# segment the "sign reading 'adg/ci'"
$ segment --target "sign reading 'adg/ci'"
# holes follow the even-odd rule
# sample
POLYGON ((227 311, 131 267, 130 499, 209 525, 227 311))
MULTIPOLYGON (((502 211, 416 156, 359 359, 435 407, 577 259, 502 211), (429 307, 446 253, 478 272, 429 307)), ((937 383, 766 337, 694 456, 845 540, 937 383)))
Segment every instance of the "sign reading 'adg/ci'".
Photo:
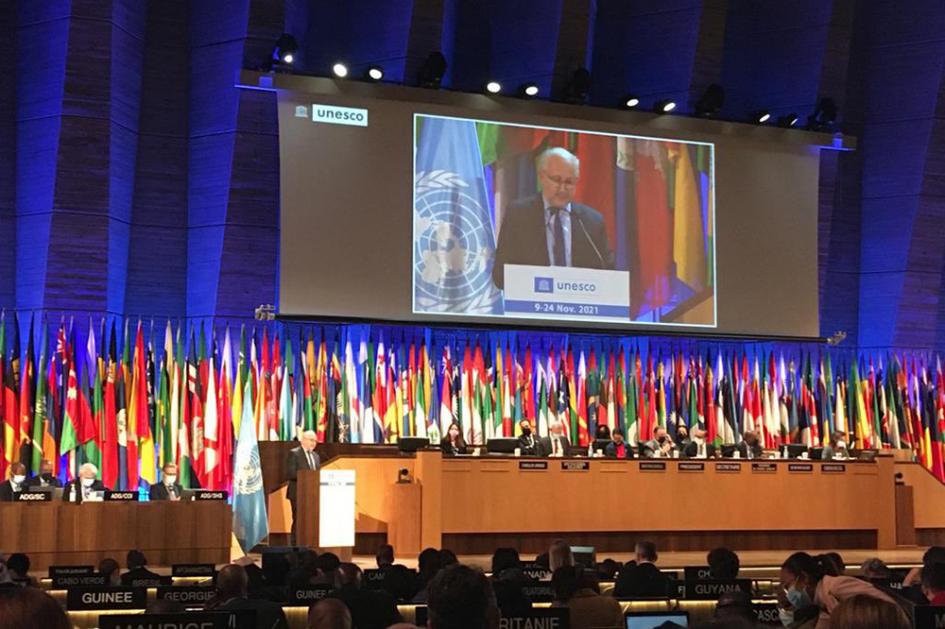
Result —
MULTIPOLYGON (((368 109, 335 106, 318 104, 311 104, 311 118, 312 122, 342 125, 368 127, 368 109)), ((296 106, 296 117, 305 117, 305 105, 296 106)))

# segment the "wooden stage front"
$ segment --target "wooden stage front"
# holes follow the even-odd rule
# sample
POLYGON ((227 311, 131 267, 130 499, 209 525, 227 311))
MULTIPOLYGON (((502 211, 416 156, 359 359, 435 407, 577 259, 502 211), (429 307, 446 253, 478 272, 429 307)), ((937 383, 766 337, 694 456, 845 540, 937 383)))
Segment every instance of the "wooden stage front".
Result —
MULTIPOLYGON (((650 539, 666 551, 702 551, 722 544, 738 550, 847 549, 892 549, 940 542, 945 536, 945 487, 919 465, 880 455, 874 462, 827 462, 775 459, 753 460, 632 460, 489 457, 443 457, 435 450, 404 454, 391 447, 338 447, 321 453, 327 468, 356 470, 357 553, 372 553, 378 544, 389 540, 405 557, 425 547, 446 547, 461 555, 488 555, 498 546, 513 546, 523 553, 542 552, 554 538, 566 538, 571 544, 595 546, 599 552, 629 551, 637 540, 650 539), (400 469, 405 469, 413 482, 397 484, 400 469)), ((270 529, 275 535, 289 530, 290 518, 280 481, 282 460, 291 444, 263 442, 262 460, 270 502, 270 529)))

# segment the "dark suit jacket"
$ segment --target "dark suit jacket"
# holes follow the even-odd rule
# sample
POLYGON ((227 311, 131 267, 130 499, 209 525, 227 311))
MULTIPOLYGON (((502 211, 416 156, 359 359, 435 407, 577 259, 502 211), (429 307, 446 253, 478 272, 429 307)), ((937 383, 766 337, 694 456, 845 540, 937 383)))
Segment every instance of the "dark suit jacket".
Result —
POLYGON ((13 491, 12 481, 9 479, 0 483, 0 502, 12 502, 15 498, 15 493, 18 493, 13 491))
MULTIPOLYGON (((72 480, 64 486, 63 497, 63 501, 69 501, 70 492, 75 488, 76 494, 76 502, 82 502, 82 489, 80 479, 72 480)), ((102 482, 96 479, 89 491, 106 491, 106 488, 102 482)))
MULTIPOLYGON (((154 501, 169 500, 170 496, 166 484, 162 482, 151 484, 149 492, 149 500, 154 501)), ((181 497, 184 488, 178 483, 173 483, 177 498, 181 497)))
POLYGON ((630 597, 654 597, 667 596, 670 583, 669 577, 658 570, 654 564, 644 563, 633 566, 626 566, 621 569, 616 580, 614 590, 614 596, 623 598, 630 597))
MULTIPOLYGON (((738 443, 736 447, 739 453, 741 458, 748 458, 747 449, 747 443, 743 441, 738 443)), ((761 444, 757 444, 752 447, 752 458, 761 458, 763 454, 763 448, 759 445, 761 444)))
MULTIPOLYGON (((297 492, 297 475, 300 470, 306 470, 310 469, 306 454, 300 445, 290 450, 286 462, 286 476, 288 480, 287 497, 290 501, 295 501, 297 492)), ((320 460, 317 452, 313 452, 316 465, 315 470, 319 469, 320 465, 320 460)))
MULTIPOLYGON (((660 443, 655 439, 644 441, 641 445, 641 450, 643 458, 652 458, 656 457, 661 448, 660 443)), ((672 448, 669 454, 671 457, 672 448)), ((664 456, 661 453, 660 456, 664 456)))
MULTIPOLYGON (((553 452, 551 437, 542 437, 540 441, 542 452, 538 453, 541 456, 551 456, 553 452)), ((563 452, 563 456, 569 456, 570 444, 569 440, 566 436, 562 436, 561 440, 563 452)))
MULTIPOLYGON (((689 441, 682 449, 683 456, 690 458, 695 458, 698 453, 698 444, 694 441, 689 441)), ((710 458, 715 456, 715 447, 713 444, 705 443, 706 457, 710 458)))
POLYGON ((543 456, 543 448, 541 443, 541 439, 536 436, 532 432, 531 439, 531 443, 529 443, 529 439, 522 435, 520 435, 518 439, 519 443, 518 446, 520 449, 522 455, 533 456, 543 456))
POLYGON ((251 610, 255 612, 256 621, 255 625, 257 629, 288 629, 287 619, 280 605, 273 602, 261 599, 236 598, 231 600, 215 609, 225 611, 251 610))
MULTIPOLYGON (((42 479, 37 475, 26 480, 26 486, 31 489, 44 487, 42 479)), ((57 477, 52 477, 50 481, 46 483, 45 487, 63 487, 61 482, 57 477)))
MULTIPOLYGON (((605 446, 604 453, 606 457, 615 458, 617 457, 617 446, 615 442, 611 441, 605 446)), ((633 447, 625 441, 623 444, 625 452, 623 458, 628 459, 633 459, 633 447)))
MULTIPOLYGON (((502 288, 504 283, 504 264, 549 266, 544 204, 541 194, 523 200, 510 204, 506 209, 500 230, 493 269, 493 281, 497 287, 502 288)), ((607 240, 603 217, 599 212, 587 206, 571 202, 571 261, 573 267, 604 269, 613 269, 611 250, 607 240)))

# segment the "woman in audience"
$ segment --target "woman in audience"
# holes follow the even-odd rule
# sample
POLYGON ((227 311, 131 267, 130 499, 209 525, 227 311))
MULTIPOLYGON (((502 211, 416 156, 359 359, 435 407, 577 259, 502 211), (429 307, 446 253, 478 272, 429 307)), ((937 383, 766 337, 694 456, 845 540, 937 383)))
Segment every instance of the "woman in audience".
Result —
POLYGON ((836 606, 830 618, 830 629, 910 629, 911 624, 905 612, 896 604, 865 595, 860 594, 846 599, 836 606))
POLYGON ((871 597, 890 603, 895 604, 892 598, 869 583, 858 578, 825 574, 824 558, 815 558, 804 552, 798 552, 790 556, 782 565, 780 577, 783 594, 779 595, 782 623, 791 628, 797 627, 823 629, 830 629, 832 615, 837 606, 845 600, 860 595, 871 597))
POLYGON ((621 606, 613 597, 600 595, 598 591, 599 587, 592 575, 586 572, 580 566, 566 566, 556 569, 552 576, 552 584, 555 594, 554 606, 567 607, 569 611, 571 629, 586 629, 591 628, 622 627, 624 622, 621 606))
POLYGON ((453 421, 449 426, 446 434, 441 441, 441 449, 444 455, 449 456, 463 455, 467 453, 467 445, 462 435, 462 431, 459 425, 453 421))
POLYGON ((22 587, 0 588, 0 629, 24 629, 30 627, 34 627, 46 629, 72 629, 72 625, 62 607, 48 593, 36 588, 22 587))

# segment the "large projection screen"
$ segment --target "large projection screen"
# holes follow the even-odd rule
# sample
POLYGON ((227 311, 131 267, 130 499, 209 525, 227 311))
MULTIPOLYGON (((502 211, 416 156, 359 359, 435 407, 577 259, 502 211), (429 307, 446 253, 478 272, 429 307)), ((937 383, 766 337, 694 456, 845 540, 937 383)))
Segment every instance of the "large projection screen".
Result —
POLYGON ((816 134, 665 116, 397 87, 338 83, 325 79, 311 79, 278 91, 281 184, 280 315, 424 322, 477 323, 751 335, 813 337, 819 335, 817 273, 817 207, 819 151, 816 134))

